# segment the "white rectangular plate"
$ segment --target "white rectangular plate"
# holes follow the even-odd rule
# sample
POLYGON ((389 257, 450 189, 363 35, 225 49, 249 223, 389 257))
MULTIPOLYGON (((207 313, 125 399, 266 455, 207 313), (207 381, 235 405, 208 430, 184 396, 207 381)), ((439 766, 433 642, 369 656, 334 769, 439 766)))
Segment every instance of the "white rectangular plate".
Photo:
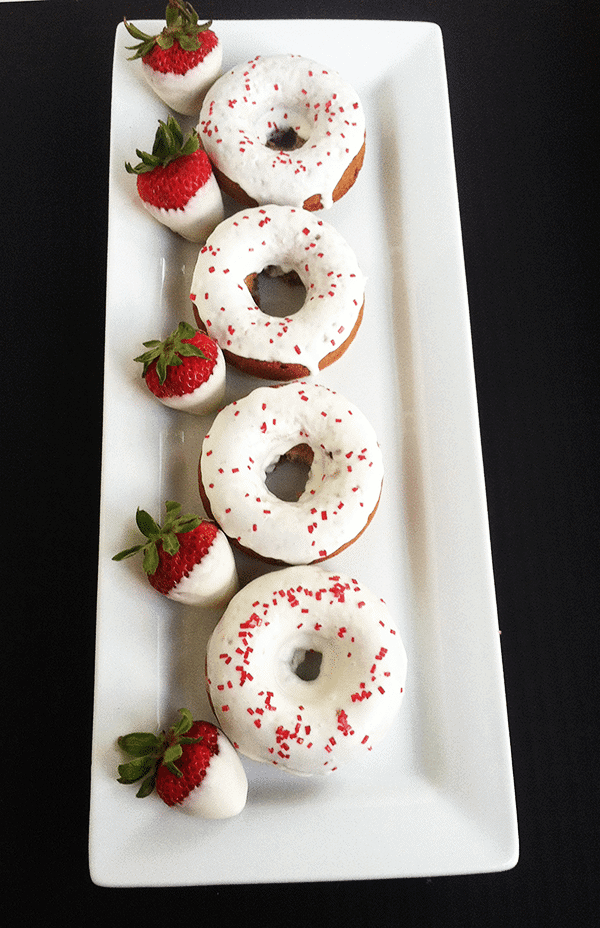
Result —
MULTIPOLYGON (((503 870, 516 864, 518 843, 506 710, 492 570, 443 48, 439 27, 425 22, 301 21, 225 21, 216 26, 224 45, 224 69, 257 56, 293 51, 336 69, 359 91, 367 116, 367 157, 355 187, 324 216, 349 240, 368 279, 364 323, 346 355, 317 378, 363 408, 380 438, 386 471, 382 500, 375 519, 362 538, 327 565, 355 576, 385 599, 400 628, 408 654, 409 671, 404 705, 392 734, 365 762, 314 782, 244 760, 249 780, 249 804, 240 816, 221 822, 195 821, 163 805, 157 797, 136 800, 134 788, 117 784, 118 734, 170 725, 183 705, 196 716, 212 718, 203 687, 204 646, 218 617, 174 604, 152 591, 136 561, 112 562, 111 555, 138 540, 133 518, 138 505, 161 517, 168 497, 201 513, 196 483, 197 458, 210 421, 167 410, 147 393, 135 358, 145 340, 166 336, 181 319, 192 320, 188 289, 197 249, 155 222, 142 207, 123 163, 152 146, 157 123, 168 111, 144 83, 139 63, 126 60, 131 41, 121 24, 117 27, 113 85, 101 519, 89 862, 94 882, 108 886, 263 883, 427 876, 503 870)), ((249 391, 257 382, 233 373, 228 380, 228 401, 249 391)), ((264 569, 250 558, 238 558, 243 583, 264 569)), ((147 32, 159 23, 139 23, 147 32)))

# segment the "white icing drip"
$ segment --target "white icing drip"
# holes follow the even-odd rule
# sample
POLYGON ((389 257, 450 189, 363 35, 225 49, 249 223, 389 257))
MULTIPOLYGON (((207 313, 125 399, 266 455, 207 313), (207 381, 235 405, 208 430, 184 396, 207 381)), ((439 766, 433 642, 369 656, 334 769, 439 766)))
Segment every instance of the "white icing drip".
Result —
POLYGON ((217 346, 217 357, 215 365, 207 380, 198 386, 194 391, 178 396, 158 397, 163 404, 176 410, 196 415, 206 415, 216 410, 222 403, 225 394, 226 384, 226 364, 221 349, 217 346))
POLYGON ((149 85, 160 98, 177 113, 190 116, 197 116, 200 112, 203 100, 208 90, 221 73, 222 61, 222 45, 219 40, 217 45, 213 47, 197 65, 183 74, 157 71, 142 61, 142 72, 149 85))
POLYGON ((231 602, 210 638, 207 650, 207 685, 218 723, 242 753, 257 761, 277 764, 293 773, 304 775, 325 774, 354 759, 362 757, 388 733, 402 702, 406 673, 406 653, 397 628, 383 602, 354 579, 313 566, 301 566, 266 574, 250 583, 231 602), (309 646, 323 654, 318 676, 313 680, 301 680, 294 671, 295 653, 309 646))
POLYGON ((183 576, 175 587, 170 590, 167 596, 175 601, 188 605, 194 605, 207 608, 226 604, 237 591, 239 587, 236 564, 228 540, 222 532, 218 531, 212 544, 203 558, 190 572, 187 576, 183 576))
POLYGON ((186 239, 193 242, 205 242, 224 217, 224 209, 221 191, 212 172, 207 181, 187 202, 183 208, 171 209, 164 209, 142 200, 144 206, 153 217, 166 226, 186 239))
POLYGON ((232 817, 240 813, 245 807, 248 789, 247 778, 239 756, 225 735, 220 731, 217 737, 218 753, 213 755, 201 784, 190 792, 184 801, 177 807, 187 814, 207 819, 219 819, 232 817))
POLYGON ((280 387, 263 387, 224 408, 217 416, 203 444, 201 459, 202 484, 209 500, 213 516, 227 535, 260 556, 294 564, 306 564, 332 555, 361 532, 378 503, 383 477, 382 456, 373 428, 359 409, 342 396, 322 386, 293 382, 280 387), (314 457, 305 489, 297 502, 283 502, 266 488, 265 475, 274 462, 296 445, 306 443, 314 450, 314 457))
POLYGON ((193 276, 191 293, 199 314, 211 336, 224 348, 237 355, 262 360, 304 365, 311 374, 318 371, 320 360, 341 345, 351 334, 364 300, 365 280, 353 251, 345 240, 331 225, 303 210, 288 206, 268 205, 239 212, 220 224, 200 252, 193 276), (259 273, 268 265, 276 265, 286 272, 295 270, 306 288, 306 301, 294 315, 278 318, 266 314, 258 308, 244 283, 248 274, 259 273))
POLYGON ((217 80, 205 98, 200 115, 199 129, 206 152, 217 167, 231 180, 235 182, 259 204, 274 203, 301 206, 311 195, 320 194, 322 205, 327 209, 333 204, 333 192, 346 168, 362 147, 365 135, 364 113, 355 90, 335 72, 309 59, 292 55, 277 55, 240 64, 217 80), (295 126, 304 142, 301 148, 291 151, 274 151, 265 144, 274 128, 281 129, 295 126))

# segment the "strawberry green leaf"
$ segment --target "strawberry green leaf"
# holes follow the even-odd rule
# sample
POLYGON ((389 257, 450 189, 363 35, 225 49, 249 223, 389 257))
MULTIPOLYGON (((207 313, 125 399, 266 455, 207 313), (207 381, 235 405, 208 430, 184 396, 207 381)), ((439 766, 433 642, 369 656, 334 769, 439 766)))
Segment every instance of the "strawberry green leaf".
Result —
POLYGON ((179 339, 189 339, 193 338, 197 330, 191 325, 185 321, 181 321, 178 326, 177 330, 179 339))
POLYGON ((142 550, 145 546, 144 544, 140 544, 124 550, 113 556, 112 560, 119 561, 132 556, 142 550))
POLYGON ((181 510, 181 505, 176 501, 171 500, 167 500, 165 504, 166 511, 168 516, 172 515, 177 515, 181 510))
POLYGON ((127 23, 125 19, 125 24, 128 31, 133 38, 139 39, 143 41, 147 41, 153 38, 144 33, 139 29, 131 23, 127 23))
POLYGON ((154 340, 142 343, 151 350, 133 359, 143 364, 142 376, 145 377, 151 364, 156 360, 156 371, 160 385, 164 384, 170 366, 180 366, 184 357, 194 357, 206 358, 204 352, 197 346, 189 343, 188 339, 193 339, 198 331, 186 322, 180 322, 177 328, 163 341, 154 340))
POLYGON ((162 762, 169 770, 169 771, 179 778, 183 776, 182 771, 178 768, 174 762, 182 756, 183 750, 179 743, 168 746, 162 758, 162 762))
POLYGON ((166 9, 165 17, 167 26, 171 28, 175 26, 179 18, 179 11, 174 4, 170 4, 166 9))
POLYGON ((179 367, 182 363, 182 358, 206 358, 204 352, 196 345, 192 345, 185 339, 193 339, 198 331, 186 322, 180 322, 176 329, 162 342, 155 340, 143 343, 144 347, 151 349, 133 359, 145 365, 141 377, 145 377, 151 364, 156 360, 156 373, 161 386, 166 381, 169 367, 179 367))
POLYGON ((193 719, 190 711, 185 708, 181 708, 179 711, 181 715, 181 719, 172 727, 171 731, 174 736, 182 735, 189 731, 193 724, 193 719))
POLYGON ((160 535, 160 529, 158 525, 146 511, 138 508, 136 515, 136 523, 140 531, 149 539, 155 538, 160 535))
POLYGON ((120 748, 128 754, 137 757, 142 757, 148 755, 154 751, 158 751, 162 746, 164 740, 151 733, 145 732, 135 732, 118 738, 118 743, 120 748))
POLYGON ((181 746, 177 743, 168 746, 164 752, 162 760, 165 765, 167 765, 173 762, 181 757, 183 752, 181 746))
POLYGON ((168 532, 163 534, 162 541, 163 550, 168 554, 172 556, 179 552, 180 544, 176 536, 173 532, 168 532))
POLYGON ((171 48, 174 42, 173 36, 167 35, 160 35, 156 40, 157 44, 164 50, 171 48))
POLYGON ((136 798, 144 798, 148 796, 154 789, 156 781, 156 777, 154 773, 148 777, 144 780, 136 794, 136 798))
POLYGON ((200 42, 197 36, 187 35, 183 34, 179 37, 178 41, 182 49, 186 51, 193 51, 199 48, 200 42))
POLYGON ((174 501, 167 501, 166 505, 167 515, 162 529, 146 511, 138 508, 136 515, 136 523, 139 529, 148 540, 146 543, 137 545, 126 549, 113 556, 113 560, 119 561, 143 551, 143 570, 149 575, 153 575, 158 568, 160 561, 158 546, 159 541, 166 555, 172 556, 178 552, 180 545, 176 535, 190 531, 201 524, 202 519, 194 514, 179 515, 182 505, 174 501))
POLYGON ((144 550, 144 556, 142 566, 146 574, 151 575, 155 573, 159 565, 159 557, 156 544, 153 543, 146 546, 144 550))
POLYGON ((180 534, 190 532, 201 524, 201 518, 194 516, 185 516, 176 522, 173 527, 180 534))
POLYGON ((166 354, 160 354, 157 360, 156 371, 160 384, 163 385, 166 379, 168 363, 166 354))
MULTIPOLYGON (((195 345, 186 343, 184 343, 178 348, 178 353, 180 357, 199 357, 204 358, 205 356, 203 351, 195 345)), ((176 360, 177 356, 175 356, 175 363, 181 363, 176 360)))
POLYGON ((176 119, 172 116, 168 116, 166 124, 160 119, 151 154, 136 148, 136 153, 141 160, 138 165, 133 166, 128 162, 124 163, 128 173, 133 174, 145 173, 159 166, 165 167, 178 158, 191 154, 199 148, 200 143, 198 133, 194 127, 185 142, 182 131, 176 119))
POLYGON ((119 772, 118 782, 129 784, 135 782, 148 774, 153 768, 156 762, 154 757, 149 756, 145 756, 118 766, 118 774, 119 772))
POLYGON ((130 59, 143 58, 151 51, 156 43, 162 48, 170 48, 176 39, 184 50, 196 50, 199 46, 198 35, 211 27, 212 21, 199 25, 197 13, 189 3, 183 3, 178 0, 168 0, 165 16, 166 25, 160 34, 153 36, 147 35, 125 19, 124 23, 127 30, 131 36, 140 42, 135 46, 128 46, 128 50, 136 51, 130 59), (189 49, 184 43, 190 38, 194 43, 189 49))
POLYGON ((147 732, 136 732, 118 737, 117 742, 122 750, 135 756, 134 760, 118 765, 118 782, 128 784, 143 780, 136 794, 137 798, 144 798, 153 791, 156 781, 156 769, 161 762, 177 777, 183 776, 182 771, 178 769, 175 762, 183 755, 182 745, 192 744, 203 740, 201 735, 197 738, 188 738, 184 737, 194 723, 191 713, 187 708, 180 709, 181 718, 173 725, 168 734, 155 735, 147 732))

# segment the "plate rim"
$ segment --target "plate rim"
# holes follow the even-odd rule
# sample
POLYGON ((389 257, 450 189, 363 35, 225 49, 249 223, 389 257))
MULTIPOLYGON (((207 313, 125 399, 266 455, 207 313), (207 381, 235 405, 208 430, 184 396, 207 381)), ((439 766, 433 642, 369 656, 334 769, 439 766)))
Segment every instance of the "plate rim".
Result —
MULTIPOLYGON (((504 763, 504 774, 510 774, 510 784, 504 784, 507 789, 507 800, 506 815, 511 837, 509 844, 499 856, 493 865, 484 865, 483 870, 503 870, 514 866, 518 858, 518 837, 512 773, 510 768, 510 744, 507 718, 504 714, 504 740, 499 751, 504 763)), ((388 26, 411 28, 426 27, 430 38, 437 47, 437 54, 441 54, 443 77, 445 87, 445 69, 441 31, 438 24, 396 20, 289 20, 272 20, 278 28, 285 28, 285 24, 309 24, 316 21, 321 28, 328 22, 339 28, 342 23, 347 28, 378 28, 388 26)), ((113 886, 124 885, 191 885, 187 882, 145 883, 140 881, 116 883, 107 881, 106 870, 102 876, 102 866, 99 858, 98 825, 96 819, 97 808, 93 796, 90 808, 90 870, 93 881, 101 885, 113 886)), ((470 412, 475 415, 476 433, 472 435, 475 456, 474 469, 478 475, 479 482, 476 495, 483 507, 483 514, 487 527, 487 511, 485 497, 485 487, 477 418, 477 402, 474 379, 474 372, 471 368, 467 373, 466 389, 473 405, 470 412)), ((492 657, 498 684, 498 693, 501 700, 500 714, 506 713, 500 646, 492 657)), ((491 550, 488 546, 487 576, 489 607, 497 623, 491 561, 491 550)), ((262 29, 269 20, 223 20, 219 27, 225 31, 233 24, 242 24, 247 29, 259 24, 262 29)), ((395 873, 392 866, 388 872, 380 873, 382 877, 426 875, 445 875, 439 870, 430 874, 425 872, 395 873)), ((452 218, 460 233, 460 222, 457 193, 454 188, 449 199, 456 198, 456 215, 452 218)), ((118 23, 115 35, 115 60, 120 51, 119 38, 123 30, 123 25, 118 23)), ((98 730, 96 690, 95 689, 94 708, 94 742, 98 730)), ((466 323, 468 328, 468 305, 465 280, 463 298, 465 302, 462 311, 466 316, 466 323)), ((449 121, 449 106, 446 87, 444 104, 448 109, 448 123, 443 129, 451 134, 451 129, 449 121)), ((244 879, 238 880, 229 876, 221 882, 228 883, 260 881, 244 879)), ((483 872, 476 869, 447 870, 445 874, 464 872, 483 872)), ((321 879, 317 876, 308 876, 304 873, 299 879, 303 882, 321 879)), ((101 610, 101 576, 99 576, 99 596, 98 615, 101 610)), ((332 877, 339 879, 356 879, 361 877, 357 874, 347 877, 342 876, 332 877)), ((134 20, 135 24, 152 23, 156 20, 134 20)), ((100 499, 104 499, 104 483, 105 473, 103 465, 103 485, 100 499)), ((460 265, 458 277, 464 276, 464 265, 460 265)), ((462 262, 462 243, 460 243, 458 259, 462 262)), ((96 768, 92 762, 92 780, 95 780, 96 768)), ((95 687, 99 679, 97 664, 96 668, 95 687)), ((111 136, 113 125, 113 111, 111 105, 111 136)), ((454 161, 452 157, 451 175, 454 169, 454 161)), ((107 284, 107 305, 110 280, 107 284)), ((113 85, 115 78, 115 64, 113 70, 113 85)), ((110 255, 110 231, 109 227, 109 259, 110 255)), ((105 447, 103 439, 103 464, 105 447)), ((113 152, 111 142, 111 164, 113 152)), ((284 881, 290 881, 289 874, 284 881)), ((489 545, 489 532, 486 539, 489 545)), ((322 879, 331 879, 327 875, 322 879)), ((212 879, 211 883, 220 882, 212 879)), ((264 882, 280 882, 268 880, 264 882)))

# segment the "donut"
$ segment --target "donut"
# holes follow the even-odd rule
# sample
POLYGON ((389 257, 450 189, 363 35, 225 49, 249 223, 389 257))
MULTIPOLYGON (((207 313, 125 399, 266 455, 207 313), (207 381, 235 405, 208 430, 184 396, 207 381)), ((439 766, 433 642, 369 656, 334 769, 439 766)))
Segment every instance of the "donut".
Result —
POLYGON ((313 565, 299 565, 268 573, 252 581, 233 598, 213 631, 206 650, 206 682, 208 697, 219 725, 240 752, 252 760, 279 766, 289 772, 302 775, 325 775, 353 760, 365 757, 390 729, 403 699, 407 661, 400 634, 383 601, 354 579, 313 565))
POLYGON ((331 225, 300 209, 288 206, 270 205, 240 212, 220 223, 198 254, 190 292, 197 324, 216 340, 230 363, 246 373, 274 380, 288 380, 306 377, 330 365, 344 353, 354 338, 362 320, 365 280, 353 251, 345 240, 331 225), (291 315, 277 317, 262 311, 253 295, 253 285, 257 276, 266 268, 285 275, 296 275, 306 290, 306 298, 300 309, 291 315))
POLYGON ((383 480, 382 456, 374 430, 361 411, 340 394, 323 386, 300 381, 257 388, 244 398, 233 402, 219 412, 203 442, 199 465, 199 490, 206 511, 222 528, 234 545, 268 562, 288 564, 307 564, 329 559, 357 539, 372 519, 378 504, 383 480), (288 501, 280 498, 267 487, 267 476, 285 457, 304 462, 310 469, 306 484, 298 499, 288 501))
POLYGON ((222 190, 247 207, 271 203, 295 205, 310 210, 329 208, 353 185, 363 164, 365 148, 365 119, 363 109, 355 90, 335 71, 305 57, 294 55, 278 55, 270 57, 258 57, 249 62, 240 64, 220 77, 208 91, 201 110, 198 129, 222 190))

